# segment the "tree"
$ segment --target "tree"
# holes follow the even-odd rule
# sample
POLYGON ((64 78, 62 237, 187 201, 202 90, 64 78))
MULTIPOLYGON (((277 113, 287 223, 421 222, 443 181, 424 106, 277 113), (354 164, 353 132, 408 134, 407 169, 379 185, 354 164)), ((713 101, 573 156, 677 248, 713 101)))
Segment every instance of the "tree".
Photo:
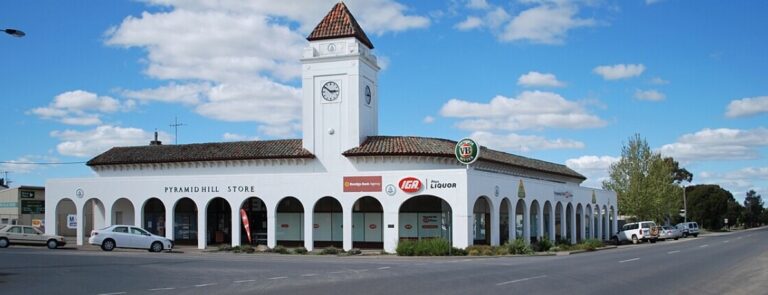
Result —
POLYGON ((717 185, 697 185, 688 187, 686 190, 688 202, 688 212, 689 220, 698 222, 704 228, 715 230, 721 229, 724 225, 724 218, 729 218, 729 224, 736 224, 740 214, 741 207, 730 192, 717 185))
POLYGON ((763 206, 764 205, 760 195, 753 190, 751 190, 746 193, 746 196, 744 202, 744 220, 745 226, 750 227, 754 227, 760 225, 760 221, 764 209, 763 206))
MULTIPOLYGON (((617 192, 619 214, 626 215, 632 215, 641 220, 662 220, 678 212, 682 202, 681 198, 682 194, 680 189, 675 183, 677 170, 681 170, 673 159, 665 160, 660 154, 652 152, 646 140, 636 133, 622 149, 622 158, 609 168, 610 179, 603 182, 603 188, 617 192)), ((689 179, 686 175, 681 172, 680 179, 689 179)), ((688 175, 692 176, 689 172, 685 171, 688 175)))
POLYGON ((672 176, 675 183, 679 184, 685 181, 689 183, 693 181, 693 174, 686 169, 679 166, 679 163, 670 157, 666 157, 662 160, 671 167, 673 175, 672 176))

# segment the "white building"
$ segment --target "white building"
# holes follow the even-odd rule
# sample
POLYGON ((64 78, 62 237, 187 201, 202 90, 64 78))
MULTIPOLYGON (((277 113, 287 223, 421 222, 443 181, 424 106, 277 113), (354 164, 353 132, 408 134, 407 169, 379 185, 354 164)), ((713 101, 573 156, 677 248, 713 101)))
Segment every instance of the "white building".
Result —
POLYGON ((456 247, 483 244, 497 245, 513 238, 561 238, 574 242, 588 238, 608 239, 616 227, 616 197, 615 192, 579 187, 585 177, 565 166, 482 148, 479 159, 468 167, 457 162, 454 155, 455 141, 433 138, 378 135, 378 66, 372 44, 343 3, 338 3, 310 34, 302 59, 303 81, 303 139, 170 145, 155 144, 136 147, 116 147, 90 160, 88 164, 98 176, 91 178, 49 180, 46 185, 46 232, 54 233, 67 214, 76 213, 77 245, 81 245, 91 229, 113 224, 137 224, 182 243, 191 243, 203 248, 212 243, 229 243, 236 245, 249 242, 240 211, 247 215, 252 243, 265 243, 270 247, 280 244, 312 248, 336 245, 347 250, 356 247, 371 247, 393 252, 399 240, 444 236, 456 247))

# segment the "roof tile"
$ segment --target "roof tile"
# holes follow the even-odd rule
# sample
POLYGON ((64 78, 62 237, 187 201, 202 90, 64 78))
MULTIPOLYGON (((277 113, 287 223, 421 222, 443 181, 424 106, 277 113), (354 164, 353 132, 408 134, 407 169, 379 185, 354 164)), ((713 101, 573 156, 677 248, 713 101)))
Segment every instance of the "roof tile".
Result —
POLYGON ((340 2, 335 5, 323 19, 315 28, 307 38, 308 41, 349 37, 355 37, 372 50, 374 46, 346 6, 343 2, 340 2))

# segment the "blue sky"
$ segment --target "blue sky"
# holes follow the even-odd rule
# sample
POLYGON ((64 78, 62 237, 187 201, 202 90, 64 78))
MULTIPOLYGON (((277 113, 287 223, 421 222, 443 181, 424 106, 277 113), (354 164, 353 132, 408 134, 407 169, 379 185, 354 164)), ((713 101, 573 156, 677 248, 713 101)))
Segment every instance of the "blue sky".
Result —
MULTIPOLYGON (((589 177, 585 185, 597 187, 627 139, 637 132, 657 151, 674 158, 694 174, 694 183, 717 183, 731 191, 739 201, 750 188, 765 196, 768 189, 768 38, 768 1, 675 1, 671 0, 583 1, 533 0, 505 1, 436 1, 350 0, 346 2, 374 44, 383 68, 379 78, 381 135, 412 135, 457 139, 468 136, 497 149, 567 165, 589 177)), ((113 146, 146 145, 156 129, 166 145, 174 142, 174 130, 168 126, 176 118, 185 125, 179 128, 178 143, 189 143, 300 137, 300 57, 305 37, 336 1, 217 1, 195 0, 95 1, 12 1, 5 1, 0 14, 0 28, 18 28, 28 33, 24 38, 0 35, 0 95, 3 129, 0 171, 8 171, 14 185, 43 185, 48 178, 93 176, 84 164, 40 165, 27 163, 81 163, 113 146)))

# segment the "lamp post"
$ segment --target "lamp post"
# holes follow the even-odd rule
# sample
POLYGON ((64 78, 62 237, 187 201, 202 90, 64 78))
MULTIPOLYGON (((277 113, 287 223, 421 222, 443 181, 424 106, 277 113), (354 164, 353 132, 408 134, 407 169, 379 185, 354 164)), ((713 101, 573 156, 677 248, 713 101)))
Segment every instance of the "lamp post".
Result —
POLYGON ((684 222, 687 222, 687 207, 686 190, 686 186, 684 185, 682 186, 683 190, 684 208, 684 222))
POLYGON ((20 37, 24 37, 26 35, 23 31, 15 29, 11 29, 9 28, 7 29, 3 29, 2 31, 12 36, 20 38, 20 37))

